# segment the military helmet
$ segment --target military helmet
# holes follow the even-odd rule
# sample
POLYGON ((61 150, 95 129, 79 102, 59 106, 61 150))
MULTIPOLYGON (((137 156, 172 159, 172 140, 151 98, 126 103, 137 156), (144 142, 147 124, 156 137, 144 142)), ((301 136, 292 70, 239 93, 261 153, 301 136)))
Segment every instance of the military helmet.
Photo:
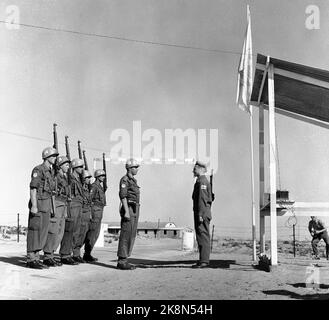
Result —
POLYGON ((44 159, 44 160, 52 156, 58 157, 58 153, 56 149, 51 147, 48 147, 46 148, 42 151, 42 159, 44 159))
POLYGON ((132 158, 128 159, 126 162, 126 166, 125 164, 126 169, 134 167, 138 167, 140 166, 138 162, 136 162, 138 161, 132 158))
POLYGON ((74 160, 73 158, 71 165, 72 163, 72 167, 73 169, 79 167, 83 167, 84 165, 84 161, 82 159, 76 158, 74 160))
POLYGON ((100 176, 105 176, 106 174, 104 170, 100 169, 99 169, 95 171, 94 176, 96 178, 100 176))
POLYGON ((58 167, 60 167, 62 165, 66 163, 69 163, 70 162, 68 158, 66 156, 60 155, 59 157, 58 155, 57 162, 58 167))
POLYGON ((207 163, 203 161, 198 160, 195 162, 195 166, 197 166, 203 168, 207 171, 207 163))
POLYGON ((93 177, 92 176, 88 170, 84 170, 83 173, 83 177, 84 179, 89 178, 93 177))

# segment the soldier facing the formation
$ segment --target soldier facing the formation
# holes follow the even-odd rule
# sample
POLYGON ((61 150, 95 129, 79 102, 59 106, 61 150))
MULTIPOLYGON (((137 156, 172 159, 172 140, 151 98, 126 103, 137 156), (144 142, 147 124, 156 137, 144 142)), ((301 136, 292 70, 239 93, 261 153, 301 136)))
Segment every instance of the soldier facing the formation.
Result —
POLYGON ((211 219, 211 206, 213 197, 212 194, 211 186, 208 180, 205 175, 207 169, 206 164, 200 161, 197 161, 193 169, 193 173, 195 177, 197 177, 192 195, 193 203, 194 220, 196 235, 196 239, 198 244, 199 254, 199 261, 191 267, 196 268, 205 268, 209 266, 210 248, 210 239, 209 226, 211 219))
POLYGON ((58 154, 57 150, 51 147, 49 147, 43 150, 42 155, 43 163, 35 167, 32 172, 30 186, 29 216, 28 221, 27 244, 27 260, 26 267, 37 269, 49 268, 46 265, 41 263, 40 260, 39 252, 44 249, 47 239, 51 213, 54 214, 55 209, 52 203, 52 197, 55 190, 55 179, 52 171, 58 154))
POLYGON ((136 236, 137 232, 137 227, 139 215, 140 199, 140 189, 134 176, 137 174, 139 165, 135 159, 127 159, 126 166, 127 174, 120 179, 119 194, 121 202, 120 214, 121 216, 121 228, 117 253, 118 259, 117 268, 123 270, 131 270, 136 268, 128 262, 128 258, 131 254, 136 236))

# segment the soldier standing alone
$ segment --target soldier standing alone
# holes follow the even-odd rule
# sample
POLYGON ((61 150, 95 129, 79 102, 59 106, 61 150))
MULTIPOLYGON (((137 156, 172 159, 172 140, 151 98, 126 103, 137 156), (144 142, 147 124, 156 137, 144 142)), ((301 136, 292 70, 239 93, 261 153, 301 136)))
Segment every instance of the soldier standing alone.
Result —
POLYGON ((209 226, 211 219, 212 189, 209 182, 205 175, 207 169, 206 164, 200 161, 197 161, 193 169, 193 173, 195 177, 197 177, 192 195, 193 203, 194 220, 196 235, 196 239, 198 244, 199 254, 199 261, 191 267, 193 268, 206 268, 209 266, 210 248, 210 239, 209 226))
POLYGON ((27 239, 27 261, 26 266, 30 268, 38 269, 49 268, 40 262, 39 252, 44 249, 47 240, 49 224, 51 213, 53 211, 51 198, 55 189, 55 182, 52 168, 55 163, 58 154, 57 150, 49 146, 48 148, 44 149, 42 153, 43 163, 33 169, 30 184, 30 194, 28 226, 27 239))
POLYGON ((311 242, 315 260, 316 259, 319 260, 320 258, 318 254, 318 250, 317 245, 321 239, 323 239, 326 245, 326 257, 328 261, 329 259, 329 238, 327 230, 323 221, 322 221, 315 216, 311 216, 311 220, 309 222, 308 229, 312 237, 312 241, 311 242))
POLYGON ((127 159, 126 166, 127 174, 120 179, 119 196, 122 204, 120 209, 121 223, 121 228, 117 253, 118 259, 117 268, 123 270, 131 270, 136 268, 128 262, 128 258, 131 254, 136 236, 139 213, 140 189, 134 176, 137 174, 139 165, 135 159, 127 159))

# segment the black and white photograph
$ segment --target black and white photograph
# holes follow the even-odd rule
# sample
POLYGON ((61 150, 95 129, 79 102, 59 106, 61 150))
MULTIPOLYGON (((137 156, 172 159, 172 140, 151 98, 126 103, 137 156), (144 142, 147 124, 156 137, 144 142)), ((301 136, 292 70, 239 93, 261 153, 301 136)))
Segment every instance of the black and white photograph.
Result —
POLYGON ((0 136, 1 155, 0 218, 0 300, 114 301, 108 315, 124 319, 189 316, 212 319, 219 314, 218 300, 329 300, 329 294, 329 38, 329 2, 322 0, 62 0, 0 0, 0 136))

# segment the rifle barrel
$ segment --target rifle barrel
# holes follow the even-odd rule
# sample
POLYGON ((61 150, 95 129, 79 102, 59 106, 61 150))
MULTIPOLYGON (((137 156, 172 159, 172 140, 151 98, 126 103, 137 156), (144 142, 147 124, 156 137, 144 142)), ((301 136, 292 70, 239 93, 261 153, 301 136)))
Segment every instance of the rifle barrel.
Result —
POLYGON ((78 141, 78 154, 80 159, 83 159, 81 149, 81 141, 78 141))
POLYGON ((53 148, 55 148, 58 152, 58 144, 57 133, 56 129, 57 125, 55 122, 53 125, 53 137, 54 141, 53 148))
POLYGON ((105 172, 105 178, 103 182, 103 187, 105 193, 107 189, 107 179, 106 164, 105 157, 105 153, 103 153, 103 169, 105 172))
POLYGON ((86 156, 86 151, 85 150, 81 151, 83 152, 83 156, 85 167, 86 170, 90 170, 89 169, 86 156))

